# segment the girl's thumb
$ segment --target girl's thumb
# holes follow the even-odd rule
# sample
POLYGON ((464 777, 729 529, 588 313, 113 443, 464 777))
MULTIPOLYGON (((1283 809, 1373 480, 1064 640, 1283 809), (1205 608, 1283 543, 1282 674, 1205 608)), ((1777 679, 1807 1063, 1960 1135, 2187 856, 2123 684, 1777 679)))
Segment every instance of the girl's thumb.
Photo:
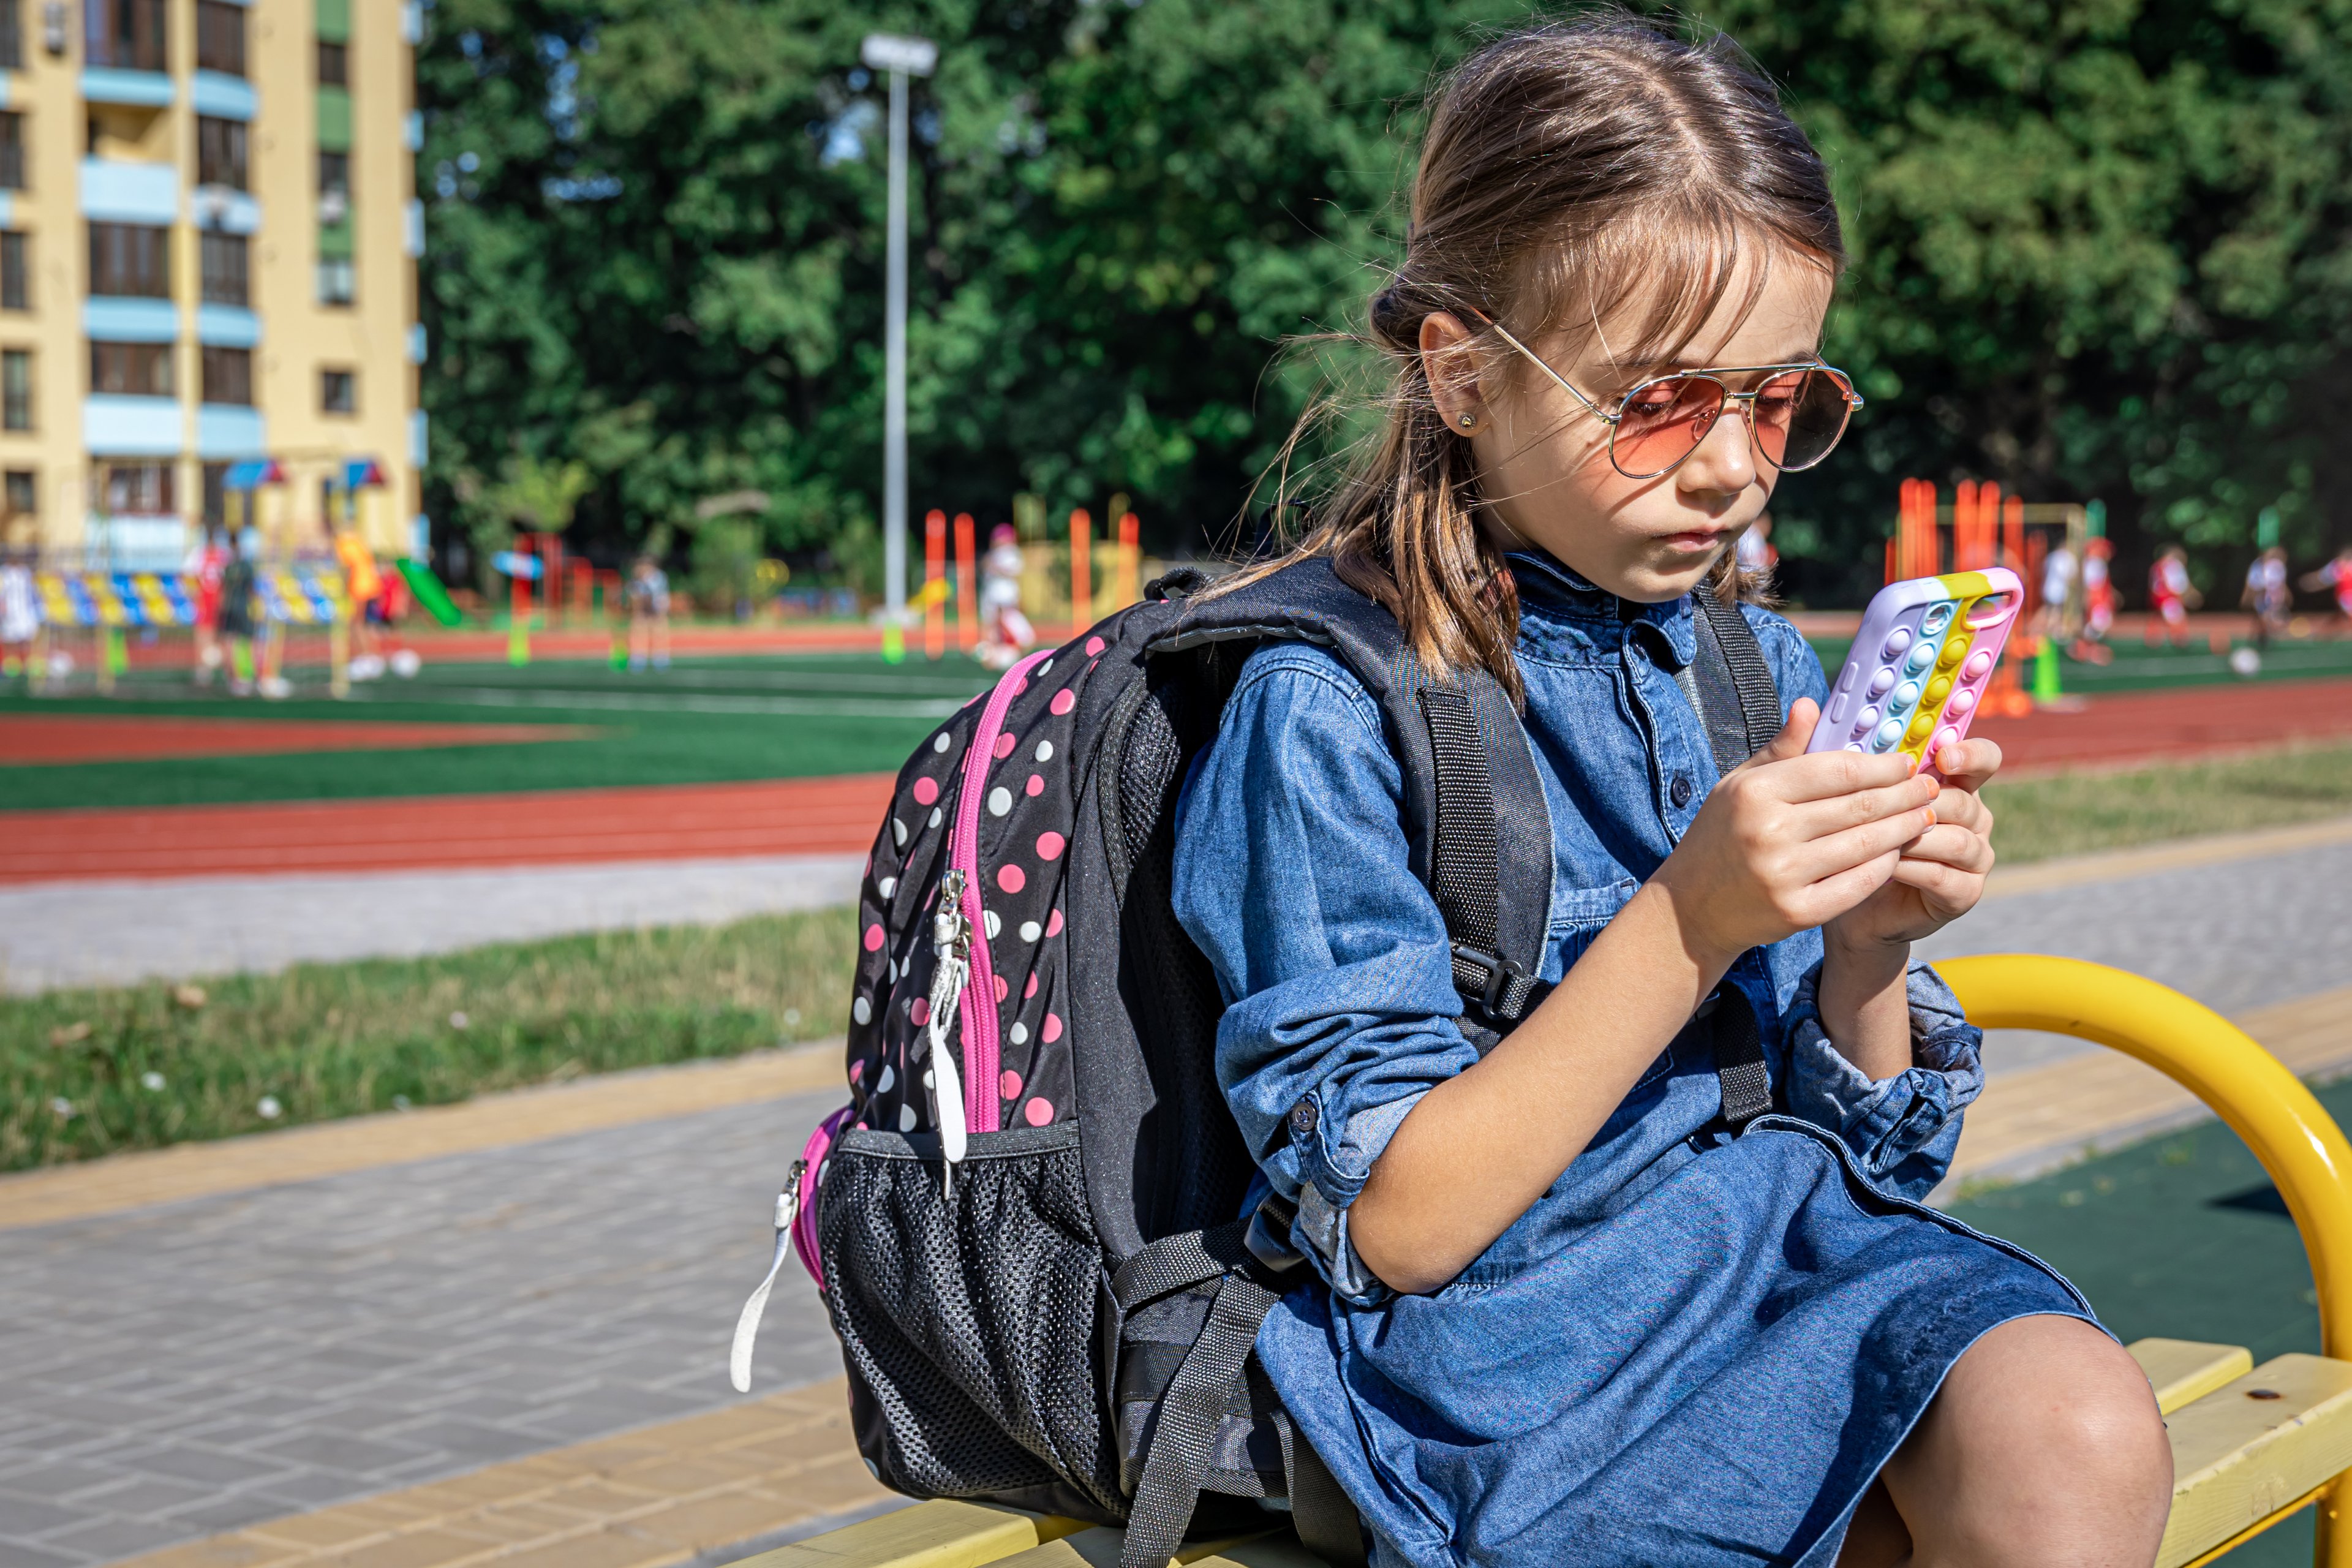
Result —
POLYGON ((1811 698, 1801 698, 1793 703, 1784 724, 1772 739, 1744 765, 1751 766, 1788 760, 1802 755, 1813 734, 1820 715, 1817 704, 1811 698))

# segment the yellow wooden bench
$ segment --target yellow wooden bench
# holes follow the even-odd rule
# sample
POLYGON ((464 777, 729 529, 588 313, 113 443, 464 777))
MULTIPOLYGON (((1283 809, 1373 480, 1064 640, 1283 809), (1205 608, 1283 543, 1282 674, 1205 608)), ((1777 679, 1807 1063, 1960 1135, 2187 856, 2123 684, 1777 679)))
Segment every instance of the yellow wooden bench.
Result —
MULTIPOLYGON (((2198 1568, 2311 1504, 2318 1505, 2316 1568, 2352 1568, 2352 1528, 2339 1528, 2339 1511, 2352 1498, 2352 1148, 2308 1089, 2254 1041, 2209 1009, 2156 983, 2117 970, 2061 958, 2008 955, 1951 960, 1937 966, 1978 1025, 2064 1033, 2119 1049, 2161 1070, 2197 1095, 2245 1142, 2278 1186, 2305 1245, 2316 1287, 2324 1355, 2285 1354, 2256 1366, 2245 1348, 2152 1338, 2130 1345, 2165 1411, 2175 1462, 2175 1496, 2158 1568, 2198 1568)), ((743 1561, 740 1568, 1116 1568, 1122 1532, 983 1504, 931 1500, 743 1561)), ((1207 1568, 1320 1568, 1285 1531, 1247 1540, 1190 1543, 1174 1561, 1207 1568)))

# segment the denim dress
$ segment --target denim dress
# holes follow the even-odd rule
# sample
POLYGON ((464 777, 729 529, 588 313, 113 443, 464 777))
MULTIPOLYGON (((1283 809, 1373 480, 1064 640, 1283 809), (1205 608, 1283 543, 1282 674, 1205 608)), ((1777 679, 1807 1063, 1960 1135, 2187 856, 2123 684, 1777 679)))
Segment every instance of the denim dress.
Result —
MULTIPOLYGON (((1454 1280, 1432 1295, 1392 1294, 1353 1255, 1347 1213, 1388 1140, 1423 1093, 1471 1064, 1439 909, 1410 868, 1401 774, 1372 699, 1334 656, 1308 644, 1274 644, 1255 651, 1181 800, 1174 899, 1180 920, 1213 963, 1228 1006, 1217 1036, 1218 1077, 1265 1183, 1298 1205, 1293 1237, 1322 1279, 1290 1294, 1266 1319, 1256 1348, 1285 1403, 1364 1516, 1381 1564, 1832 1563, 1854 1506, 1969 1343, 1998 1323, 2034 1313, 2094 1318, 2080 1293, 2031 1256, 1922 1206, 1958 1144, 1962 1108, 1980 1091, 1979 1035, 1927 967, 1909 974, 1914 1067, 1874 1083, 1831 1047, 1815 1002, 1822 939, 1812 930, 1744 954, 1729 973, 1761 1024, 1775 1110, 1728 1138, 1709 1036, 1694 1026, 1663 1052, 1555 1184, 1454 1280)), ((1552 825, 1554 860, 1544 978, 1558 981, 1685 832, 1717 774, 1686 675, 1696 648, 1692 605, 1621 603, 1544 557, 1516 556, 1527 734, 1552 825)), ((1747 608, 1785 701, 1825 695, 1821 666, 1787 621, 1747 608)))

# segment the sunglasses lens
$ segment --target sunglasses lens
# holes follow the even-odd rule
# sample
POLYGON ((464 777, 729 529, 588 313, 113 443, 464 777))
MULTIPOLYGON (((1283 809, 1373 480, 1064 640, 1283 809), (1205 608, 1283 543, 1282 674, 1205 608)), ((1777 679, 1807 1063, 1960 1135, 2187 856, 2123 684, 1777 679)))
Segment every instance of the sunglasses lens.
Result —
POLYGON ((1651 382, 1634 389, 1625 401, 1612 437, 1612 457, 1620 471, 1632 478, 1650 478, 1673 468, 1704 440, 1722 411, 1726 395, 1723 384, 1703 376, 1679 376, 1651 382))
POLYGON ((1783 471, 1808 468, 1824 458, 1841 437, 1850 414, 1850 385, 1839 373, 1821 366, 1771 376, 1759 387, 1752 409, 1756 443, 1768 462, 1783 471))

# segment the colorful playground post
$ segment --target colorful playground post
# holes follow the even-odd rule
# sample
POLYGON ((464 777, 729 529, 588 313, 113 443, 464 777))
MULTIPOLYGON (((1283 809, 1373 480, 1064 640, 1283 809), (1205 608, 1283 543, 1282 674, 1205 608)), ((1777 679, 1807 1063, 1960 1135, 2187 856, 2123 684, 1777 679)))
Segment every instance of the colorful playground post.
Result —
POLYGON ((924 600, 925 651, 927 658, 937 661, 945 653, 945 589, 947 517, 942 510, 934 508, 925 513, 925 584, 924 600))
POLYGON ((1073 634, 1092 623, 1093 597, 1089 559, 1091 527, 1090 514, 1085 508, 1072 510, 1069 519, 1070 537, 1070 573, 1072 612, 1071 630, 1073 634))
POLYGON ((1118 596, 1122 606, 1137 602, 1141 596, 1140 571, 1139 519, 1132 510, 1123 512, 1118 521, 1121 558, 1121 577, 1118 596))
POLYGON ((975 521, 970 512, 958 512, 953 519, 957 587, 957 611, 960 645, 968 653, 976 650, 980 640, 976 609, 976 590, 975 521))

